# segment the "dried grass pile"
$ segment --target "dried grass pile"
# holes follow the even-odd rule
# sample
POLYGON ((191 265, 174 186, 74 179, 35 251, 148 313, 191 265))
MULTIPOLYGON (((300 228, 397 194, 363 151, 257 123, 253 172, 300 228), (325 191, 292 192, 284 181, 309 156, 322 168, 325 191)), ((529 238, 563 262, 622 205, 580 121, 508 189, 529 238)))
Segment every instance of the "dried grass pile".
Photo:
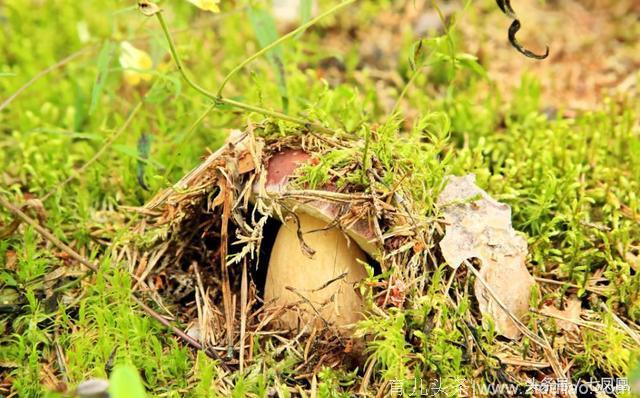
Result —
MULTIPOLYGON (((224 146, 208 157, 170 189, 160 192, 140 211, 144 218, 135 231, 134 249, 129 251, 130 265, 139 282, 168 314, 187 326, 187 333, 207 346, 215 348, 229 365, 250 360, 251 346, 256 335, 274 336, 282 345, 301 344, 306 348, 308 372, 317 371, 321 365, 344 363, 345 353, 353 352, 358 364, 362 359, 360 349, 353 349, 353 342, 333 328, 304 325, 298 330, 276 330, 271 322, 282 315, 282 307, 265 307, 261 298, 269 252, 279 225, 299 207, 319 208, 323 202, 331 210, 323 215, 330 226, 339 228, 358 239, 359 230, 369 239, 359 242, 368 253, 373 273, 394 270, 394 276, 385 278, 378 283, 363 283, 362 292, 370 289, 381 308, 402 307, 405 299, 404 284, 414 284, 418 290, 424 289, 426 269, 435 261, 432 251, 435 224, 426 223, 410 198, 402 193, 398 186, 387 188, 384 181, 388 171, 375 159, 366 166, 366 178, 354 182, 345 177, 362 166, 362 158, 352 158, 328 172, 328 179, 320 183, 305 173, 305 165, 297 168, 279 189, 270 189, 267 169, 271 158, 280 153, 296 149, 312 155, 308 167, 318 167, 323 157, 339 148, 352 148, 360 152, 365 143, 355 138, 329 138, 301 131, 282 136, 275 124, 248 126, 245 132, 234 131, 224 146)), ((306 246, 301 236, 300 245, 306 246)))

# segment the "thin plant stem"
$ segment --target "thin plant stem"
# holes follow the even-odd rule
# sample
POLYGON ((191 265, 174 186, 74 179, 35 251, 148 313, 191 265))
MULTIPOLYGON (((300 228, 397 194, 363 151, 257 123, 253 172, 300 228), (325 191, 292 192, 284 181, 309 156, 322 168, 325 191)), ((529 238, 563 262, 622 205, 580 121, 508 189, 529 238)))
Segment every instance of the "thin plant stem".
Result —
MULTIPOLYGON (((398 97, 390 114, 392 116, 398 112, 402 100, 406 95, 410 87, 414 84, 415 80, 425 67, 427 67, 437 63, 437 61, 425 62, 434 54, 435 50, 434 48, 419 66, 417 65, 412 75, 407 83, 406 83, 398 97)), ((441 9, 435 1, 431 0, 432 7, 436 10, 444 29, 444 37, 446 37, 449 52, 449 56, 452 64, 455 64, 455 49, 452 37, 451 36, 451 26, 448 25, 444 14, 441 9)), ((464 9, 469 5, 469 1, 465 2, 464 9)), ((454 69, 453 68, 455 74, 455 67, 454 69)))
MULTIPOLYGON (((390 112, 389 116, 395 115, 398 111, 402 101, 415 81, 416 78, 421 74, 423 69, 430 66, 434 65, 439 61, 432 61, 427 63, 422 63, 421 65, 417 66, 412 75, 403 88, 401 92, 397 98, 391 112, 390 112)), ((433 51, 425 58, 429 59, 433 55, 433 51)))
POLYGON ((140 101, 129 114, 127 118, 117 131, 110 137, 106 140, 101 148, 86 162, 77 170, 67 177, 65 180, 58 184, 50 191, 41 198, 42 203, 51 197, 51 196, 77 177, 81 176, 84 171, 99 159, 110 146, 125 132, 135 116, 142 107, 144 101, 140 101))
POLYGON ((85 47, 69 55, 61 60, 39 72, 17 90, 10 96, 0 104, 0 111, 7 107, 10 103, 24 91, 40 79, 55 70, 62 67, 67 64, 73 60, 86 53, 92 48, 90 47, 85 47))
POLYGON ((226 85, 233 75, 250 63, 288 39, 297 35, 327 16, 335 13, 341 9, 355 2, 355 0, 345 0, 325 12, 303 24, 294 30, 274 41, 249 57, 239 64, 226 75, 217 92, 217 96, 221 96, 223 90, 226 85))
POLYGON ((158 12, 154 15, 157 17, 169 46, 170 51, 178 69, 181 74, 187 83, 191 87, 205 96, 217 101, 219 97, 210 92, 196 83, 187 75, 181 59, 178 55, 172 36, 169 30, 165 20, 161 12, 158 12))
POLYGON ((60 240, 48 230, 42 226, 35 220, 27 215, 17 206, 13 205, 10 201, 0 194, 0 205, 11 213, 22 222, 25 222, 33 228, 48 241, 61 250, 70 255, 70 257, 82 264, 94 272, 98 272, 99 266, 92 263, 60 240))
POLYGON ((412 75, 408 82, 404 86, 401 92, 397 98, 391 112, 390 111, 390 116, 392 117, 397 113, 403 99, 407 93, 410 86, 412 86, 419 73, 421 73, 422 65, 414 70, 412 75))
POLYGON ((161 12, 154 13, 161 26, 169 46, 170 51, 180 73, 188 85, 203 95, 213 100, 218 104, 225 104, 240 109, 261 114, 265 116, 271 117, 301 125, 314 130, 324 133, 333 133, 332 130, 316 123, 310 122, 304 119, 292 116, 279 112, 252 105, 222 97, 207 90, 192 80, 187 73, 182 61, 177 52, 173 39, 161 12))
MULTIPOLYGON (((206 109, 191 125, 187 131, 178 139, 174 141, 174 145, 178 145, 187 140, 196 129, 203 121, 216 106, 216 103, 211 103, 206 109)), ((173 156, 169 164, 165 170, 165 177, 167 177, 173 169, 176 164, 178 160, 178 156, 173 156)))
POLYGON ((304 119, 288 115, 283 113, 262 108, 258 106, 248 104, 226 98, 219 98, 220 102, 234 107, 276 118, 298 124, 308 127, 323 133, 333 133, 333 130, 318 124, 310 122, 304 119))
POLYGON ((368 166, 368 162, 367 162, 371 136, 371 132, 369 129, 365 129, 365 142, 362 161, 362 166, 361 183, 364 183, 364 179, 367 172, 368 166))

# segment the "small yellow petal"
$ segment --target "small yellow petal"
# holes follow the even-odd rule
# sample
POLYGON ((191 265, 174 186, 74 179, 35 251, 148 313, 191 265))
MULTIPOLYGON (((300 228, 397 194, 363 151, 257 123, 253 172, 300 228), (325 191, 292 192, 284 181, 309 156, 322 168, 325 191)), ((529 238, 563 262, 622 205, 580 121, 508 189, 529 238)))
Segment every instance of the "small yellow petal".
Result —
POLYGON ((141 81, 141 77, 139 73, 131 71, 125 71, 123 76, 128 85, 134 86, 138 85, 141 81))
POLYGON ((136 48, 130 43, 125 41, 121 43, 121 52, 119 60, 120 64, 124 70, 124 78, 127 83, 133 86, 138 84, 143 80, 148 81, 152 78, 151 74, 143 72, 152 69, 153 63, 149 54, 142 50, 136 48))
POLYGON ((216 13, 220 11, 218 4, 219 4, 219 0, 186 0, 188 1, 192 4, 199 8, 203 10, 212 12, 216 13))

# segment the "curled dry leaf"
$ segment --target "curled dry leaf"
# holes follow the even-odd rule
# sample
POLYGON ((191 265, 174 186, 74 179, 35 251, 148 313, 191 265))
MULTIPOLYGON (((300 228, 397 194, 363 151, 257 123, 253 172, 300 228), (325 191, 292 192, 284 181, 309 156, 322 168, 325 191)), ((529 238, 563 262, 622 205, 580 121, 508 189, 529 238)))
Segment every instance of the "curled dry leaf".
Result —
MULTIPOLYGON (((443 256, 449 265, 456 268, 466 260, 477 258, 481 263, 480 275, 498 298, 514 316, 520 319, 528 312, 531 289, 534 282, 525 265, 527 250, 526 240, 517 234, 511 224, 511 211, 510 207, 493 199, 483 190, 475 185, 475 175, 471 174, 463 177, 451 176, 438 199, 438 205, 442 210, 446 224, 446 233, 440 244, 443 256)), ((480 280, 475 280, 474 289, 483 316, 489 315, 493 319, 497 333, 515 340, 520 334, 520 330, 507 314, 492 297, 490 293, 480 280)))
POLYGON ((575 298, 570 298, 565 304, 563 309, 559 309, 552 304, 546 305, 542 308, 541 313, 548 316, 555 318, 557 326, 561 329, 567 331, 578 331, 581 312, 581 302, 575 298))
POLYGON ((154 3, 148 0, 139 0, 138 3, 138 7, 142 14, 149 17, 153 16, 162 10, 154 3))

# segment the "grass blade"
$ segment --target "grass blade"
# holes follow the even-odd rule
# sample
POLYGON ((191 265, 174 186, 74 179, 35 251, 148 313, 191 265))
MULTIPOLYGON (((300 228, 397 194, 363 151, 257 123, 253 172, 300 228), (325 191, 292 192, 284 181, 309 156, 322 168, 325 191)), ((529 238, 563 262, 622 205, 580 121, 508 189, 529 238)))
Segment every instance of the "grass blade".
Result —
MULTIPOLYGON (((303 25, 307 23, 311 18, 313 2, 313 0, 300 0, 300 6, 299 10, 300 14, 300 24, 303 25)), ((303 32, 300 32, 299 34, 295 36, 296 39, 302 36, 303 32)))
POLYGON ((145 191, 149 191, 149 188, 145 181, 145 168, 147 161, 149 157, 151 144, 151 135, 144 133, 142 133, 139 138, 137 144, 138 155, 138 159, 136 169, 136 176, 139 184, 145 191))
POLYGON ((109 68, 113 57, 115 45, 110 40, 106 40, 99 54, 97 63, 98 69, 98 74, 92 90, 91 99, 89 110, 89 114, 92 114, 96 107, 103 91, 109 72, 109 68))

